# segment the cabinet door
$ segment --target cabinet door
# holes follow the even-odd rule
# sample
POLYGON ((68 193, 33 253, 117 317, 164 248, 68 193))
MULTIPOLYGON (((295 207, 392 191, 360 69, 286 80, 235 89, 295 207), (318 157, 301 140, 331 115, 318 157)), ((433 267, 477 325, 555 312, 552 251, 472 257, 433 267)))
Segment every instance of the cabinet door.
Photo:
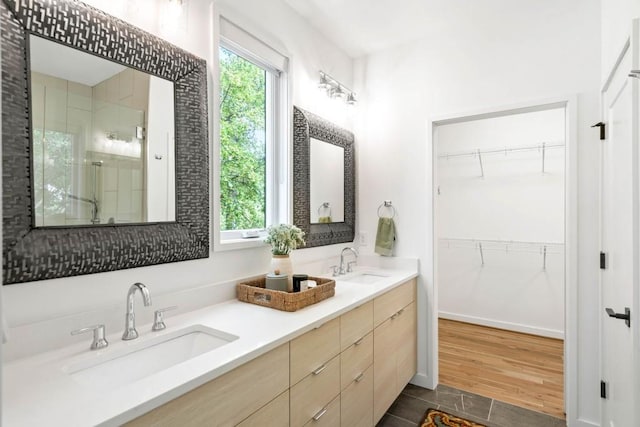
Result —
POLYGON ((240 427, 262 427, 266 426, 275 427, 289 427, 289 390, 287 390, 248 418, 237 426, 240 427))
POLYGON ((397 342, 395 325, 397 320, 389 318, 374 330, 374 424, 378 422, 397 397, 398 384, 397 381, 397 342))
POLYGON ((234 426, 258 410, 286 390, 289 382, 288 376, 289 344, 287 343, 169 402, 130 422, 127 426, 182 426, 234 426))
POLYGON ((369 427, 373 426, 373 368, 369 367, 356 378, 341 394, 341 425, 345 427, 369 427))
POLYGON ((417 363, 417 327, 415 301, 403 309, 399 316, 395 319, 396 335, 398 339, 397 354, 397 364, 398 388, 397 393, 399 394, 416 373, 417 363))
POLYGON ((340 353, 340 319, 336 318, 328 322, 316 329, 314 329, 295 339, 290 342, 291 357, 290 364, 291 368, 290 373, 290 385, 292 386, 323 365, 331 359, 340 353))

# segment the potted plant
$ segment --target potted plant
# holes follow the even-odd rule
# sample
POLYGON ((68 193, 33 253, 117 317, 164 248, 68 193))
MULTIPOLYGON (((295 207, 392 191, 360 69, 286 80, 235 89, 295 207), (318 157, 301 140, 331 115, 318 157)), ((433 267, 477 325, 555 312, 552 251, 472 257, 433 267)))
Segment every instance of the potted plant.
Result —
POLYGON ((291 281, 291 276, 293 272, 290 256, 291 251, 305 244, 304 237, 305 233, 301 229, 294 225, 286 224, 272 225, 267 230, 268 234, 265 242, 271 244, 272 257, 271 268, 271 273, 279 269, 280 274, 286 274, 289 276, 288 280, 291 281))

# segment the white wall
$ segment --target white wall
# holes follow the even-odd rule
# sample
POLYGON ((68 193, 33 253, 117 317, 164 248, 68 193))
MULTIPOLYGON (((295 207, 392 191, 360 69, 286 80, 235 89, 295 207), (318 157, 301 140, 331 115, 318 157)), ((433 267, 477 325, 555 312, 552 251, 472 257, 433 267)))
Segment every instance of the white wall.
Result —
POLYGON ((149 80, 149 93, 146 143, 147 141, 146 158, 146 207, 147 211, 146 220, 150 222, 161 221, 175 221, 175 147, 174 104, 173 83, 153 76, 149 80))
MULTIPOLYGON (((124 314, 126 293, 129 286, 136 281, 144 282, 150 289, 153 298, 175 292, 198 288, 203 285, 263 274, 269 266, 270 254, 268 246, 251 249, 211 253, 208 259, 196 260, 106 273, 4 286, 5 312, 10 327, 18 327, 61 317, 121 307, 124 314)), ((348 128, 351 122, 349 110, 336 101, 328 99, 325 94, 317 89, 317 71, 322 69, 351 85, 353 60, 310 27, 302 18, 280 0, 265 2, 258 0, 229 0, 228 3, 257 28, 262 28, 287 49, 292 58, 293 103, 348 128)), ((134 3, 121 0, 92 0, 87 2, 146 30, 154 33, 208 61, 211 85, 212 70, 210 61, 212 32, 211 23, 211 2, 207 0, 190 0, 185 2, 186 11, 176 22, 168 21, 163 14, 164 2, 157 0, 142 0, 134 3)), ((337 254, 343 245, 299 250, 293 253, 293 263, 337 254)), ((76 323, 69 324, 69 329, 84 326, 79 315, 76 323)), ((20 346, 20 341, 13 339, 5 346, 20 346)), ((180 311, 190 309, 181 306, 180 311)), ((39 334, 36 327, 33 334, 39 334)))
POLYGON ((564 270, 565 110, 557 109, 531 112, 439 125, 434 140, 438 157, 436 179, 438 191, 436 202, 438 253, 438 309, 440 317, 558 338, 564 337, 564 270), (482 155, 483 177, 478 156, 447 157, 453 154, 541 146, 544 141, 549 148, 545 150, 545 169, 542 173, 542 153, 540 148, 528 151, 506 151, 482 155), (482 241, 483 264, 477 241, 482 241), (545 247, 547 252, 545 268, 543 257, 545 247), (513 241, 530 243, 508 244, 513 241))
POLYGON ((605 79, 612 68, 625 42, 629 36, 631 28, 631 20, 640 16, 640 0, 601 0, 602 23, 601 27, 602 35, 601 65, 602 71, 602 79, 605 79))
MULTIPOLYGON (((503 106, 573 93, 577 95, 579 186, 578 190, 579 274, 579 311, 578 316, 579 390, 577 414, 584 422, 598 423, 599 417, 599 396, 591 391, 598 385, 598 344, 592 332, 598 329, 597 313, 598 295, 598 224, 597 205, 599 136, 589 126, 598 121, 598 87, 600 79, 600 1, 568 0, 561 2, 543 2, 535 13, 501 15, 489 22, 483 20, 466 27, 450 27, 437 37, 421 40, 371 55, 356 62, 356 89, 361 99, 358 108, 362 114, 357 120, 359 182, 367 182, 366 187, 361 186, 358 198, 359 230, 375 236, 377 208, 384 199, 391 199, 397 211, 396 222, 398 238, 396 250, 397 256, 421 256, 419 337, 419 374, 428 375, 427 345, 436 345, 427 334, 434 301, 426 301, 425 295, 434 285, 425 279, 433 274, 431 242, 432 237, 430 201, 432 197, 427 125, 427 119, 444 115, 503 106)), ((373 246, 361 247, 362 252, 373 252, 373 246)))

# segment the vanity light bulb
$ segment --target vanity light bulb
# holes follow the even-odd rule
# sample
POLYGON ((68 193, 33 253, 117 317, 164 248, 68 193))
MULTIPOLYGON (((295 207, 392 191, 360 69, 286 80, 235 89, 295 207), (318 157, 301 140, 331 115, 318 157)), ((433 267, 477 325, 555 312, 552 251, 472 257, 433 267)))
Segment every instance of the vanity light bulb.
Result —
POLYGON ((330 86, 328 81, 325 75, 323 74, 321 74, 320 79, 318 86, 318 87, 322 89, 326 89, 330 86))

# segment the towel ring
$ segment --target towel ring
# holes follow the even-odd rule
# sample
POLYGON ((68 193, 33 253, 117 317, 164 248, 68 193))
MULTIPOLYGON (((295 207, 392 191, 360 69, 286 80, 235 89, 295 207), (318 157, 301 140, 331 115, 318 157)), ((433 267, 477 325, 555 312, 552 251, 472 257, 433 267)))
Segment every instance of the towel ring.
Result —
POLYGON ((386 201, 378 207, 377 213, 379 218, 382 218, 381 209, 385 208, 389 208, 392 210, 392 214, 390 218, 395 218, 396 214, 396 210, 394 206, 392 205, 391 201, 386 201))
POLYGON ((331 216, 331 209, 330 204, 329 202, 325 202, 321 204, 317 210, 318 216, 322 215, 321 214, 320 211, 323 209, 328 209, 328 216, 331 216))

